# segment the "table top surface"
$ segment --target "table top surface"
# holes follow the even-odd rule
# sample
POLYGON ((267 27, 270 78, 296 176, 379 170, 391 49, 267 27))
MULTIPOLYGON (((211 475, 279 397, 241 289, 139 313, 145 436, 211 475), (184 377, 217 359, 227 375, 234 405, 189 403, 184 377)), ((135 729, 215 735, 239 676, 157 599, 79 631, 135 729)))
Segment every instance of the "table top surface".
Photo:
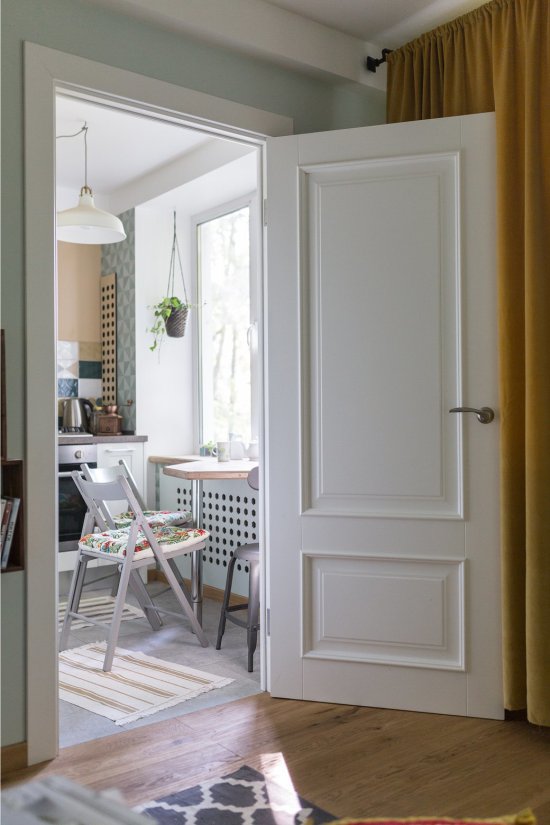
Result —
POLYGON ((240 479, 247 478, 248 474, 254 467, 258 466, 258 462, 246 459, 242 460, 232 460, 224 462, 220 462, 214 457, 210 457, 195 461, 187 461, 183 463, 164 466, 163 473, 167 475, 190 480, 223 479, 240 479))

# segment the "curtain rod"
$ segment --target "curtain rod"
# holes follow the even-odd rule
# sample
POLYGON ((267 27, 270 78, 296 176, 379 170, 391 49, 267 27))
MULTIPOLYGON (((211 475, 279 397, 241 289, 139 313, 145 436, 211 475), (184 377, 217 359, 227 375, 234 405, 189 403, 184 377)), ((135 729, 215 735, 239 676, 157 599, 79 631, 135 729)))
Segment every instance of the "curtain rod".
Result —
POLYGON ((387 55, 393 51, 392 49, 384 48, 381 53, 381 57, 377 59, 370 56, 367 56, 365 63, 367 70, 372 72, 376 72, 378 66, 387 61, 387 55))

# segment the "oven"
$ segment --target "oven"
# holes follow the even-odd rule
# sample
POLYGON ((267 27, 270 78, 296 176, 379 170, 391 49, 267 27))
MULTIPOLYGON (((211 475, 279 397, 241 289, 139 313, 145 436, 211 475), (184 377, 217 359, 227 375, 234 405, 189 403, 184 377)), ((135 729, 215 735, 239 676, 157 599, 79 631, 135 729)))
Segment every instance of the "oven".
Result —
POLYGON ((87 508, 71 476, 72 471, 79 470, 81 464, 86 463, 92 468, 97 468, 97 446, 93 444, 58 445, 58 496, 59 518, 59 552, 65 552, 77 550, 87 508))

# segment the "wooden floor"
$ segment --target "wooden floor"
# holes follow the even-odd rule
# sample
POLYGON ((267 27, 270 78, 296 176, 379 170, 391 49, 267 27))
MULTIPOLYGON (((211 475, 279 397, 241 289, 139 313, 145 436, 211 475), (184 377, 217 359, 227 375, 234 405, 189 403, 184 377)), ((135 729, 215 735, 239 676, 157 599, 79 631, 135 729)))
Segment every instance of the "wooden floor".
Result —
POLYGON ((40 775, 59 774, 96 789, 119 788, 131 806, 221 775, 245 763, 264 772, 270 781, 291 782, 298 794, 337 816, 409 816, 421 814, 488 817, 532 807, 541 825, 550 825, 550 729, 537 729, 524 722, 501 722, 276 699, 263 694, 148 726, 63 750, 56 761, 11 776, 4 786, 40 775))

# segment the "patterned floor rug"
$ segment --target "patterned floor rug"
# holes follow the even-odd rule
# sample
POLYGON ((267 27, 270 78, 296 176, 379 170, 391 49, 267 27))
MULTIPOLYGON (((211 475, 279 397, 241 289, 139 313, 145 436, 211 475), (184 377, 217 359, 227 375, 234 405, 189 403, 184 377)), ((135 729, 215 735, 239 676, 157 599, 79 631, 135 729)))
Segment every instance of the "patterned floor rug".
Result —
POLYGON ((259 772, 245 765, 232 773, 206 782, 137 807, 133 810, 145 813, 160 825, 300 825, 304 823, 315 825, 332 822, 336 817, 318 808, 289 790, 268 780, 259 772))
MULTIPOLYGON (((112 597, 103 595, 95 597, 86 597, 81 599, 79 608, 79 612, 89 616, 95 620, 106 623, 110 623, 113 614, 115 599, 112 597)), ((123 608, 122 621, 133 620, 137 618, 145 618, 142 610, 126 603, 123 608)), ((60 628, 62 624, 67 604, 67 601, 60 601, 58 605, 58 620, 60 628)), ((71 630, 77 630, 91 625, 79 619, 73 619, 71 626, 71 630)))
POLYGON ((116 648, 112 669, 108 674, 102 670, 106 647, 105 641, 95 643, 64 651, 59 655, 59 691, 60 699, 113 720, 116 725, 123 725, 185 701, 208 691, 229 685, 233 680, 149 656, 139 652, 116 648))

